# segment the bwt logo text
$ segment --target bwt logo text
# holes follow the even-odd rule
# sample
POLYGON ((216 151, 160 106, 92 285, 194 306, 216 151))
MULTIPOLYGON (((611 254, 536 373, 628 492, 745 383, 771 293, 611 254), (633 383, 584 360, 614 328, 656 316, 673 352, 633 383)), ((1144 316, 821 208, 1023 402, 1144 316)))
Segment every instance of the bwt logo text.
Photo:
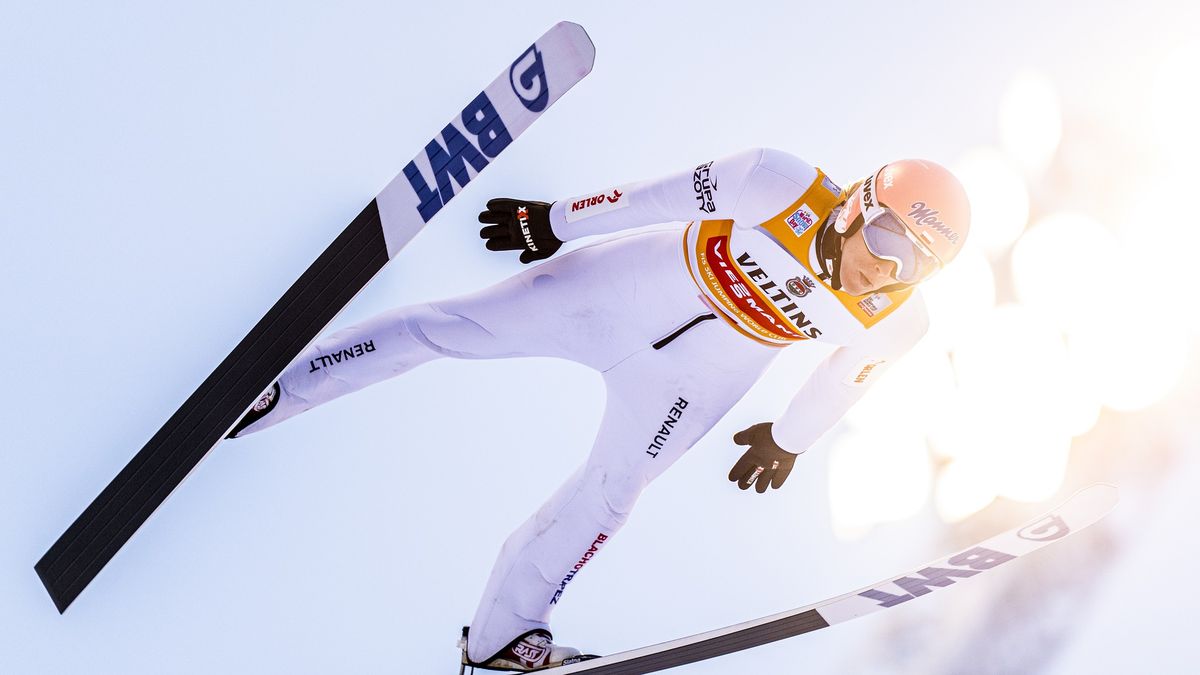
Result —
POLYGON ((967 578, 1017 558, 1016 556, 982 547, 975 547, 949 558, 946 562, 950 567, 926 567, 911 576, 903 576, 890 582, 903 593, 897 594, 888 592, 880 588, 873 588, 857 594, 875 601, 882 607, 891 607, 928 593, 935 587, 943 587, 952 585, 956 578, 967 578))
MULTIPOLYGON (((472 179, 466 164, 479 173, 512 142, 511 134, 485 91, 481 93, 464 108, 460 114, 461 129, 453 123, 447 124, 439 135, 425 145, 425 154, 433 174, 434 189, 413 160, 405 166, 403 173, 419 200, 417 209, 423 221, 428 222, 455 194, 454 185, 464 188, 472 179)), ((513 91, 525 108, 536 114, 545 109, 549 100, 549 90, 542 58, 534 44, 513 63, 509 76, 513 91)))

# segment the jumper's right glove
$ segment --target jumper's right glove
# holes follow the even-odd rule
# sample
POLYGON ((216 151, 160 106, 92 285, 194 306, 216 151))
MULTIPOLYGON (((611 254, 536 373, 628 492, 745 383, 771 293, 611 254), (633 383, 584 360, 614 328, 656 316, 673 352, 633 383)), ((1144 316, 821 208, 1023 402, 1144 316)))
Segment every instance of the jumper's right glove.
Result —
POLYGON ((480 237, 486 240, 486 247, 492 251, 521 250, 520 262, 526 264, 552 256, 564 244, 552 231, 549 215, 551 203, 505 198, 495 198, 487 202, 487 210, 479 214, 478 221, 487 225, 480 230, 480 237))
POLYGON ((728 474, 729 480, 737 483, 740 489, 747 490, 753 483, 757 492, 763 494, 769 487, 780 488, 793 468, 797 454, 785 450, 778 446, 771 435, 772 422, 765 422, 754 425, 735 434, 733 440, 739 445, 749 445, 750 447, 737 462, 728 474))

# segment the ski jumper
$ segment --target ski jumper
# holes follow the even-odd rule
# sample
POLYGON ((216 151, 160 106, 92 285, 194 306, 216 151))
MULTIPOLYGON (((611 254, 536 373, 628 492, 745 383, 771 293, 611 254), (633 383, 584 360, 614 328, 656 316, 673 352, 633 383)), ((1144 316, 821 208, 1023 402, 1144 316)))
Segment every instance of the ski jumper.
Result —
POLYGON ((394 376, 435 358, 562 357, 600 371, 608 393, 602 421, 590 455, 537 512, 508 537, 498 556, 471 627, 468 654, 473 661, 483 661, 525 631, 544 627, 570 581, 622 527, 642 490, 693 445, 744 395, 784 345, 816 341, 837 345, 803 384, 771 431, 776 442, 788 451, 803 452, 844 414, 885 367, 911 348, 927 329, 927 315, 919 294, 910 289, 858 297, 833 290, 823 277, 815 239, 839 201, 840 189, 819 171, 789 153, 756 148, 657 180, 624 185, 553 203, 550 215, 554 234, 564 241, 670 221, 691 221, 686 227, 630 234, 586 246, 526 270, 485 290, 451 299, 395 309, 321 339, 289 366, 279 381, 278 400, 271 412, 240 433, 253 433, 324 402, 394 376))

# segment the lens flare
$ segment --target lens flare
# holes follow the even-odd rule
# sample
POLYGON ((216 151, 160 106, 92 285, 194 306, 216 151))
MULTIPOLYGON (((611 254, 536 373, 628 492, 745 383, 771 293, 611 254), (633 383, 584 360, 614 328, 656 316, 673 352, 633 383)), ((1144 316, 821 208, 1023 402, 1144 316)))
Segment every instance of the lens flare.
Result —
POLYGON ((1139 305, 1149 303, 1157 305, 1157 314, 1175 329, 1188 332, 1193 336, 1200 335, 1200 312, 1180 311, 1173 292, 1189 288, 1194 283, 1195 252, 1200 246, 1200 229, 1191 218, 1179 217, 1177 203, 1168 196, 1190 194, 1195 172, 1173 171, 1162 165, 1136 178, 1128 191, 1120 194, 1113 224, 1118 228, 1123 250, 1142 255, 1153 262, 1153 274, 1133 277, 1122 282, 1137 288, 1141 298, 1139 305))
POLYGON ((1022 426, 1018 425, 1011 428, 999 438, 1004 447, 1004 453, 993 456, 992 470, 1000 496, 1024 502, 1039 502, 1050 498, 1058 491, 1065 477, 1071 446, 1071 436, 1061 429, 1050 425, 1038 425, 1022 426))
POLYGON ((1062 483, 1072 435, 1094 422, 1098 403, 1078 398, 1067 365, 1067 348, 1061 331, 1028 307, 1007 303, 994 309, 967 333, 951 355, 958 386, 951 403, 940 412, 928 436, 936 455, 959 467, 947 475, 938 512, 949 519, 962 518, 978 505, 986 504, 996 495, 1034 502, 1050 496, 1062 483))
POLYGON ((979 249, 967 248, 950 265, 920 286, 930 315, 930 330, 922 343, 934 343, 948 349, 953 348, 971 328, 995 306, 996 287, 994 271, 987 259, 979 249))
POLYGON ((1055 87, 1048 76, 1038 71, 1024 71, 1017 74, 1009 83, 1002 98, 999 116, 1000 129, 1003 147, 1022 167, 1030 178, 1036 179, 1044 172, 1054 155, 1062 136, 1062 115, 1055 87))
POLYGON ((1029 192, 1019 166, 999 149, 984 147, 971 151, 959 161, 954 170, 966 189, 971 205, 972 223, 968 243, 980 246, 989 253, 1001 252, 1020 236, 1029 218, 1029 192))
POLYGON ((934 503, 937 513, 945 522, 952 523, 961 521, 989 505, 996 497, 995 481, 986 462, 966 460, 957 460, 949 463, 939 471, 934 494, 934 503))
POLYGON ((922 435, 932 427, 939 413, 955 396, 954 373, 946 352, 929 341, 922 341, 883 373, 860 400, 846 413, 845 421, 855 429, 867 429, 878 426, 884 428, 903 428, 922 435))
POLYGON ((1091 390, 1097 393, 1104 405, 1115 410, 1127 412, 1143 409, 1163 399, 1177 385, 1191 358, 1191 343, 1183 333, 1169 329, 1152 314, 1133 318, 1131 324, 1152 337, 1149 343, 1132 343, 1127 336, 1104 325, 1079 325, 1068 333, 1067 341, 1075 376, 1091 390))
POLYGON ((1177 46, 1170 50, 1155 74, 1149 109, 1152 113, 1152 125, 1161 150, 1169 157, 1180 163, 1192 163, 1196 154, 1200 152, 1200 127, 1195 123, 1200 117, 1200 90, 1195 85, 1196 73, 1200 71, 1200 41, 1191 41, 1177 46))
POLYGON ((834 532, 840 539, 853 539, 865 535, 875 524, 908 518, 920 511, 928 496, 931 480, 931 468, 923 435, 910 430, 891 430, 875 425, 867 429, 850 430, 835 440, 830 457, 829 476, 831 510, 834 532))
POLYGON ((1017 295, 1021 302, 1041 313, 1043 318, 1065 328, 1106 316, 1114 306, 1138 303, 1128 279, 1120 279, 1113 283, 1104 283, 1103 277, 1108 271, 1122 269, 1122 251, 1117 239, 1100 223, 1088 216, 1077 213, 1056 213, 1041 219, 1022 236, 1014 248, 1011 264, 1017 295))

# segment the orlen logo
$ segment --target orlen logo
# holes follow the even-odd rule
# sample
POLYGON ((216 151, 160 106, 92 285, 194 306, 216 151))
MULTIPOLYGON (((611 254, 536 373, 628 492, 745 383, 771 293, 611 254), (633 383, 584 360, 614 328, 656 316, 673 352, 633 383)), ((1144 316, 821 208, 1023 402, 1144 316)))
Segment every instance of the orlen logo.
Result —
POLYGON ((499 114, 484 91, 463 109, 460 117, 462 128, 475 137, 473 142, 452 123, 447 125, 440 134, 441 140, 434 138, 424 148, 437 188, 432 189, 413 160, 404 167, 403 173, 419 200, 418 211, 424 222, 428 222, 454 195, 454 182, 463 188, 472 180, 466 166, 467 162, 478 173, 488 165, 488 158, 495 158, 511 143, 512 138, 499 114))
POLYGON ((887 361, 883 359, 868 358, 861 361, 856 368, 857 372, 848 377, 843 380, 844 384, 855 386, 863 386, 870 380, 875 373, 879 372, 877 369, 887 361))
POLYGON ((901 590, 902 594, 891 593, 880 589, 872 589, 858 593, 858 595, 876 601, 883 607, 891 607, 931 592, 934 587, 943 587, 952 585, 956 578, 967 578, 1017 558, 1012 555, 982 547, 975 547, 949 558, 946 562, 950 567, 927 567, 920 570, 913 576, 904 576, 890 582, 901 590))
POLYGON ((879 366, 881 362, 877 363, 870 363, 863 366, 859 373, 854 379, 854 384, 863 384, 870 375, 873 370, 879 366))
POLYGON ((510 69, 510 83, 514 92, 528 110, 536 113, 544 110, 548 104, 549 92, 543 60, 535 44, 529 47, 512 65, 510 69))
POLYGON ((908 216, 914 218, 917 224, 930 228, 939 233, 952 243, 957 243, 959 239, 959 234, 948 227, 938 218, 940 211, 927 207, 925 202, 919 201, 912 203, 908 216))
POLYGON ((571 211, 575 212, 604 203, 615 204, 620 200, 623 195, 619 190, 614 189, 611 195, 603 193, 581 199, 573 202, 571 206, 571 211))
POLYGON ((577 197, 566 202, 567 206, 564 214, 566 221, 570 223, 603 214, 629 206, 631 200, 617 187, 610 191, 588 194, 577 197))

